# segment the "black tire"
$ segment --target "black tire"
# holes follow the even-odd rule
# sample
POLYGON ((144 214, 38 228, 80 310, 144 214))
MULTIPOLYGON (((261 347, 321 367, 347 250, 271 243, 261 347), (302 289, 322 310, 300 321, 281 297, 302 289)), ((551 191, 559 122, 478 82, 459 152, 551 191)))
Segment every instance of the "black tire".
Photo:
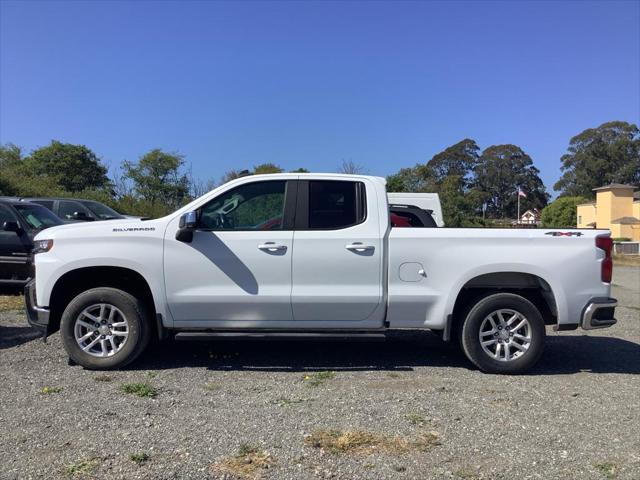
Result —
POLYGON ((149 342, 151 335, 151 328, 144 304, 133 296, 119 289, 107 287, 92 288, 77 295, 67 306, 62 315, 60 328, 63 344, 71 360, 88 369, 95 370, 107 370, 122 367, 134 361, 144 350, 149 342), (82 349, 76 340, 74 331, 77 319, 84 309, 97 304, 109 304, 120 310, 125 317, 128 324, 128 336, 119 350, 111 356, 99 357, 89 354, 82 349))
MULTIPOLYGON (((522 373, 530 369, 536 364, 543 352, 546 334, 544 320, 535 305, 525 298, 511 293, 498 293, 481 298, 470 309, 463 323, 460 338, 462 348, 467 358, 483 372, 498 374, 513 374, 522 373), (480 340, 480 330, 485 319, 492 313, 503 309, 518 312, 530 323, 530 340, 529 347, 523 352, 517 350, 517 357, 507 361, 496 359, 484 350, 480 340)), ((507 343, 511 343, 509 351, 512 347, 512 337, 505 340, 497 339, 502 345, 502 356, 507 343)), ((497 345, 486 347, 496 349, 497 345)), ((485 338, 491 339, 493 335, 485 338)))

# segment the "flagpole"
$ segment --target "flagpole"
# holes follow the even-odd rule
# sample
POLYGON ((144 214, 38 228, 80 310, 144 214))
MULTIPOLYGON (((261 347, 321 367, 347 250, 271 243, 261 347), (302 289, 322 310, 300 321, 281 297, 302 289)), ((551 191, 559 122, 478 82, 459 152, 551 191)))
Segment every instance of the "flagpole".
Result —
POLYGON ((517 196, 518 197, 517 202, 517 225, 521 224, 520 223, 520 187, 518 187, 517 196))

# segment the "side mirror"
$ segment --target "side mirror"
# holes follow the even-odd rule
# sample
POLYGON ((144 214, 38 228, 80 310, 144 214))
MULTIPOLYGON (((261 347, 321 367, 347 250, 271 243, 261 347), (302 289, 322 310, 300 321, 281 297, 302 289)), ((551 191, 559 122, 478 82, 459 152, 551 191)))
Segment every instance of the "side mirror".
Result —
POLYGON ((3 224, 2 229, 3 231, 12 232, 18 233, 18 234, 22 232, 22 229, 18 223, 14 221, 5 221, 3 224))
POLYGON ((191 211, 184 214, 180 217, 178 229, 176 233, 176 240, 181 241, 186 243, 190 243, 193 238, 193 232, 195 231, 197 224, 197 215, 195 211, 191 211))

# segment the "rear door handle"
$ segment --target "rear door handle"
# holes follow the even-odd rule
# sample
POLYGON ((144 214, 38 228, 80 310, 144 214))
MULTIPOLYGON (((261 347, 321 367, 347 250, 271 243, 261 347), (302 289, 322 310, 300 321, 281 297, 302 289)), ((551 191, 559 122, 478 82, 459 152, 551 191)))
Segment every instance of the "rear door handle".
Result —
POLYGON ((347 250, 359 252, 372 251, 376 248, 372 245, 366 245, 361 242, 354 242, 350 244, 347 244, 345 247, 347 250))
POLYGON ((266 242, 262 244, 257 245, 260 250, 273 252, 280 251, 286 251, 287 247, 286 245, 278 244, 274 242, 266 242))

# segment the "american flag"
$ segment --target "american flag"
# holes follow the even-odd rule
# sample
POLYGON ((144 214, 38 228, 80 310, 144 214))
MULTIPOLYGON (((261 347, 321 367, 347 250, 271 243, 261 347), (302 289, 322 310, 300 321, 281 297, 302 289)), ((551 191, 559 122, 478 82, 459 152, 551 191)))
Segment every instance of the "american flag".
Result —
POLYGON ((518 190, 518 195, 522 197, 526 198, 526 195, 524 191, 520 188, 518 190))

